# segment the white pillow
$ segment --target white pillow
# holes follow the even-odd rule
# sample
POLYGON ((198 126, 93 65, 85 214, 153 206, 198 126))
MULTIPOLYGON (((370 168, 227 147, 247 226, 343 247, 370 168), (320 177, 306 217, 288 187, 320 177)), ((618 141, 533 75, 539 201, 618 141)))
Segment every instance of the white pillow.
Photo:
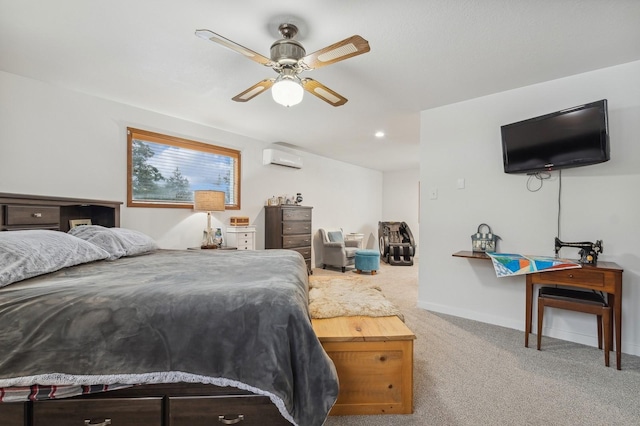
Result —
POLYGON ((48 230, 24 230, 20 231, 8 231, 0 232, 0 287, 32 277, 56 271, 66 267, 108 258, 110 254, 95 245, 63 232, 48 230))

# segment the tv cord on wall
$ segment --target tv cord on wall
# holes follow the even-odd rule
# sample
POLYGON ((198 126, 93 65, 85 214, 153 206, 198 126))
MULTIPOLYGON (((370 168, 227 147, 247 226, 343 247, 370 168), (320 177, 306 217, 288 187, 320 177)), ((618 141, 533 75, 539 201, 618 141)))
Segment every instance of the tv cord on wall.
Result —
POLYGON ((560 238, 560 228, 561 208, 561 204, 562 182, 562 173, 561 169, 559 170, 558 171, 558 204, 557 225, 557 238, 560 238))
MULTIPOLYGON (((542 188, 544 181, 551 178, 551 172, 548 172, 537 172, 528 174, 527 189, 531 192, 537 192, 542 188), (535 188, 532 187, 532 182, 534 182, 534 179, 539 181, 539 185, 535 188)), ((557 201, 558 205, 557 220, 557 232, 556 234, 557 238, 560 238, 561 209, 562 180, 562 173, 561 168, 558 172, 558 197, 557 201)))
POLYGON ((551 178, 551 173, 549 172, 534 172, 536 173, 532 173, 528 174, 529 177, 527 181, 527 189, 531 192, 535 192, 539 191, 542 187, 543 185, 543 181, 551 178), (532 188, 532 183, 534 180, 534 178, 539 181, 539 186, 536 188, 532 188))
MULTIPOLYGON (((527 189, 531 192, 536 192, 541 189, 543 185, 543 181, 551 178, 551 172, 536 172, 534 173, 530 173, 527 182, 527 189), (532 187, 532 183, 535 180, 539 181, 539 185, 535 188, 532 187)), ((560 238, 561 209, 562 178, 561 170, 558 170, 558 200, 557 227, 557 231, 556 236, 560 238)))

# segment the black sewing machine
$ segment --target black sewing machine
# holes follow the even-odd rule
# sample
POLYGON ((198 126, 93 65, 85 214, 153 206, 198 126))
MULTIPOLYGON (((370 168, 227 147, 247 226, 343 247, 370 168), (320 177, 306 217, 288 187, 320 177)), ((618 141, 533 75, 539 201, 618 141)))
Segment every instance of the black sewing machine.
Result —
POLYGON ((559 251, 562 247, 574 247, 580 249, 579 253, 580 257, 580 263, 586 264, 590 264, 595 265, 597 261, 598 254, 603 252, 602 240, 598 240, 594 243, 590 242, 562 242, 559 238, 555 237, 555 255, 557 259, 559 251))

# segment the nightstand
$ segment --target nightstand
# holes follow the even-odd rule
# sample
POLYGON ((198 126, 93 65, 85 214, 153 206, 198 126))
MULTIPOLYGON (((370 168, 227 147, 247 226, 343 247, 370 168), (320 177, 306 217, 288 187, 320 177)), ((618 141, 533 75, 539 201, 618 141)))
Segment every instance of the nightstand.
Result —
POLYGON ((229 226, 226 230, 226 246, 236 248, 239 250, 255 250, 255 236, 256 230, 255 226, 229 226))

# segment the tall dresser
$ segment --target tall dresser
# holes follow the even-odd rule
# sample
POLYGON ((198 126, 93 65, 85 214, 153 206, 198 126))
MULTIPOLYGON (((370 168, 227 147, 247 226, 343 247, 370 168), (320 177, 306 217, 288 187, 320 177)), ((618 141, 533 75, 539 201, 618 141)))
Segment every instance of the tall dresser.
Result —
POLYGON ((304 258, 307 265, 308 272, 311 273, 312 218, 312 207, 295 205, 281 205, 277 206, 265 206, 265 249, 291 249, 300 253, 304 258))

